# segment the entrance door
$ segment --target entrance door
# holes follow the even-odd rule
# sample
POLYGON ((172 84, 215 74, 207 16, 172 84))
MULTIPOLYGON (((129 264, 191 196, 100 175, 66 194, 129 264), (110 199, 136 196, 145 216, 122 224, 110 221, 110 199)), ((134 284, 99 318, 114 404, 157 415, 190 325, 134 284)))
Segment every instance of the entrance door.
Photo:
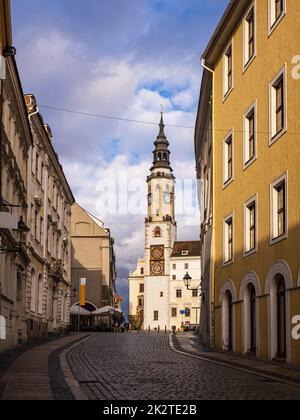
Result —
POLYGON ((229 291, 227 292, 228 308, 229 327, 229 339, 228 350, 231 351, 233 350, 233 301, 231 293, 229 291))
POLYGON ((279 276, 277 280, 277 356, 280 358, 286 358, 286 300, 286 293, 285 282, 283 276, 279 276))
POLYGON ((250 306, 250 341, 251 339, 250 347, 251 353, 256 353, 257 346, 256 335, 256 323, 257 319, 256 308, 256 292, 254 287, 251 283, 249 286, 250 306))

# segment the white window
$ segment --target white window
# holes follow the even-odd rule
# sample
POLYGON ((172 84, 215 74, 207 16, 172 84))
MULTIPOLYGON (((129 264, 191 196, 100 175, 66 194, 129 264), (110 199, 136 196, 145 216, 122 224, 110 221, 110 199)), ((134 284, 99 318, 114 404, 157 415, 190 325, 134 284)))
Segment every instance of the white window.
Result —
POLYGON ((234 232, 233 225, 233 214, 230 214, 224 221, 224 264, 227 264, 233 262, 233 252, 234 248, 233 239, 234 232))
POLYGON ((287 210, 288 198, 288 182, 287 173, 274 182, 271 186, 271 243, 276 243, 281 240, 287 238, 288 230, 288 214, 287 210))
POLYGON ((248 11, 244 20, 243 28, 244 30, 244 51, 243 55, 244 59, 244 68, 245 70, 254 58, 256 53, 256 19, 255 2, 248 11))
POLYGON ((181 255, 184 256, 188 256, 189 252, 187 251, 182 251, 181 255))
POLYGON ((269 2, 269 34, 271 34, 285 15, 286 13, 286 0, 268 0, 269 2))
POLYGON ((257 196, 247 201, 244 207, 244 256, 249 255, 257 251, 257 246, 257 196))
POLYGON ((256 101, 247 111, 244 116, 244 168, 248 167, 256 158, 257 154, 257 128, 256 124, 257 120, 256 101))
POLYGON ((233 45, 231 42, 230 44, 227 48, 224 54, 223 76, 223 92, 224 100, 233 88, 233 45))
POLYGON ((223 150, 223 160, 224 158, 223 167, 223 182, 224 186, 225 186, 230 183, 233 179, 233 134, 232 132, 224 139, 223 150))
POLYGON ((286 131, 287 127, 287 111, 286 88, 286 65, 280 72, 273 80, 270 85, 270 122, 270 145, 274 142, 286 131))

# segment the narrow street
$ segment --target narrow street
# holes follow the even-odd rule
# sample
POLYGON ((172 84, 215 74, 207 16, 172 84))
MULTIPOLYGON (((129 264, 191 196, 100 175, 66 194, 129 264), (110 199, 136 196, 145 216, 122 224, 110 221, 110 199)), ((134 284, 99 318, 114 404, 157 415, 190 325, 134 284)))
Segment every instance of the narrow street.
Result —
POLYGON ((254 374, 242 372, 236 369, 219 365, 176 353, 169 348, 169 336, 141 333, 118 334, 101 333, 80 337, 80 342, 76 336, 63 339, 27 351, 14 362, 0 381, 3 399, 17 398, 19 388, 21 399, 63 399, 116 400, 208 400, 228 399, 239 400, 271 400, 300 400, 300 388, 274 380, 260 377, 254 374), (24 376, 23 370, 32 373, 24 376), (67 380, 65 372, 69 372, 67 380), (48 371, 50 378, 46 378, 48 371))

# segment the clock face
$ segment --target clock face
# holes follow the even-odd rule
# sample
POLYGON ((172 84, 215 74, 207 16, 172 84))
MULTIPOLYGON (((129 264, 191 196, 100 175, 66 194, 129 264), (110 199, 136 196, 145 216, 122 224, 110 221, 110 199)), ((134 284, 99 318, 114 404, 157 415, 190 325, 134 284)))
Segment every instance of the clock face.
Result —
POLYGON ((154 247, 151 252, 152 256, 153 259, 158 260, 162 259, 163 257, 163 248, 159 247, 154 247))
POLYGON ((155 276, 162 275, 164 270, 164 266, 162 262, 152 262, 151 267, 151 274, 155 276))

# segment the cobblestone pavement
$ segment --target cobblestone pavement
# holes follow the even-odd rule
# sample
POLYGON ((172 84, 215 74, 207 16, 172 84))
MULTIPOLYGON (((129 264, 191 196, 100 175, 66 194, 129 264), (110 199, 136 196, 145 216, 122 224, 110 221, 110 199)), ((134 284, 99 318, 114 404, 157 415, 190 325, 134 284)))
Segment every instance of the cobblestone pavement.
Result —
POLYGON ((147 334, 117 334, 99 333, 74 348, 68 355, 68 361, 75 377, 90 400, 167 400, 197 400, 208 399, 212 400, 223 399, 296 400, 300 400, 300 389, 271 380, 238 371, 233 368, 219 366, 172 352, 168 344, 168 336, 147 334))

